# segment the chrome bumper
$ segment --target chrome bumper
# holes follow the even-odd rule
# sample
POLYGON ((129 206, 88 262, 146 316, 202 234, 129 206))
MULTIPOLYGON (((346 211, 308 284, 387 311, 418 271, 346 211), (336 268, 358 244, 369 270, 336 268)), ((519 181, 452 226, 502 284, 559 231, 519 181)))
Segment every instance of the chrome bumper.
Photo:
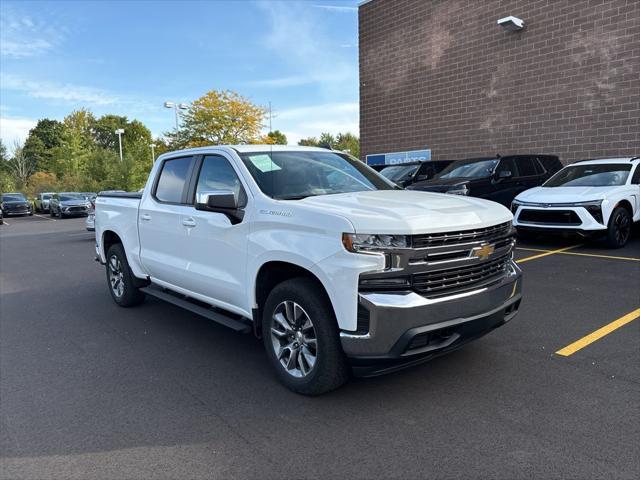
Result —
POLYGON ((508 273, 499 281, 486 287, 441 298, 429 299, 414 292, 384 293, 363 293, 359 295, 360 308, 368 317, 368 333, 361 335, 344 332, 340 334, 343 349, 347 356, 359 363, 398 360, 410 360, 454 348, 499 326, 514 317, 517 312, 522 294, 521 270, 511 261, 508 273), (423 339, 430 334, 438 341, 428 342, 420 346, 424 341, 414 342, 419 335, 423 339))

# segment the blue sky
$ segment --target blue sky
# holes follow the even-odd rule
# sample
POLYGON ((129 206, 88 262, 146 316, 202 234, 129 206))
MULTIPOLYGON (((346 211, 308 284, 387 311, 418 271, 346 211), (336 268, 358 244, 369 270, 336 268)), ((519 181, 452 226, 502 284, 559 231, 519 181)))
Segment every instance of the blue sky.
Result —
POLYGON ((73 109, 88 108, 96 114, 112 113, 142 120, 156 136, 174 126, 173 112, 162 107, 164 101, 190 102, 210 89, 232 89, 261 105, 273 104, 273 127, 286 133, 290 142, 325 131, 349 131, 358 134, 358 87, 357 0, 261 1, 88 1, 14 2, 3 0, 0 4, 0 134, 6 145, 23 138, 40 117, 61 119, 73 109))

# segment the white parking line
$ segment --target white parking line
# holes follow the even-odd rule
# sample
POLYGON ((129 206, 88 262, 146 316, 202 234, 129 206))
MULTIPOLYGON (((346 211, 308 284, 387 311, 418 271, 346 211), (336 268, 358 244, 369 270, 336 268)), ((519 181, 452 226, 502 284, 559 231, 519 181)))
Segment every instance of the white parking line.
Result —
POLYGON ((10 226, 8 225, 10 225, 8 222, 4 221, 3 224, 4 225, 10 226))
POLYGON ((45 220, 57 221, 57 220, 53 218, 47 217, 37 214, 34 213, 34 216, 36 216, 40 218, 47 219, 45 220))

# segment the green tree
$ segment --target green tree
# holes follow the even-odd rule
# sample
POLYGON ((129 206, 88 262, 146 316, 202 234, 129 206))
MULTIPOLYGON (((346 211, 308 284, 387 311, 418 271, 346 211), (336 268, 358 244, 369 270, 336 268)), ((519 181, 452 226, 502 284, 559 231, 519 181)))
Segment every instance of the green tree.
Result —
POLYGON ((52 150, 61 146, 64 128, 61 122, 45 118, 38 121, 35 127, 30 130, 27 138, 24 144, 24 151, 27 156, 34 159, 37 169, 46 171, 52 169, 52 150))
POLYGON ((303 146, 318 146, 318 142, 317 138, 313 137, 309 137, 304 139, 299 140, 298 145, 303 146))
POLYGON ((184 115, 182 125, 177 131, 166 133, 172 148, 179 148, 223 144, 240 144, 255 143, 260 137, 260 133, 266 112, 264 108, 256 105, 237 93, 229 90, 221 91, 212 90, 192 103, 184 115))
POLYGON ((359 138, 354 135, 350 133, 339 133, 336 137, 334 146, 332 147, 338 150, 345 151, 349 153, 356 158, 360 158, 360 153, 359 138))
POLYGON ((266 143, 272 144, 283 145, 287 145, 287 138, 285 134, 278 130, 274 130, 276 131, 271 131, 267 134, 265 139, 266 143))

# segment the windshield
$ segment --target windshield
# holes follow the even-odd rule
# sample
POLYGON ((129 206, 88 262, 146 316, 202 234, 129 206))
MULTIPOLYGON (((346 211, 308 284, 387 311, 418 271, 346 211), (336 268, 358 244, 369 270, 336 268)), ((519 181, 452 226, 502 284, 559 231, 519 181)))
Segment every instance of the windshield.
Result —
POLYGON ((263 193, 275 199, 294 200, 312 196, 374 190, 388 190, 396 188, 377 173, 358 160, 348 156, 329 151, 278 151, 276 152, 255 152, 239 154, 241 158, 263 193))
POLYGON ((60 201, 83 200, 87 200, 86 199, 83 195, 79 194, 61 194, 59 195, 60 201))
POLYGON ((390 166, 383 169, 380 174, 384 176, 388 179, 395 182, 402 181, 410 178, 418 169, 420 165, 398 165, 396 166, 390 166))
POLYGON ((42 198, 43 200, 47 200, 51 198, 52 195, 50 194, 42 194, 42 198))
POLYGON ((20 194, 3 194, 2 197, 2 201, 26 201, 26 199, 24 195, 20 194))
POLYGON ((593 164, 589 165, 578 165, 565 167, 549 179, 543 186, 546 187, 554 187, 563 186, 567 187, 576 186, 589 186, 594 187, 615 186, 624 185, 631 170, 631 164, 593 164))
POLYGON ((479 178, 490 177, 499 161, 498 159, 486 159, 488 160, 460 161, 454 162, 442 171, 436 178, 479 178))

